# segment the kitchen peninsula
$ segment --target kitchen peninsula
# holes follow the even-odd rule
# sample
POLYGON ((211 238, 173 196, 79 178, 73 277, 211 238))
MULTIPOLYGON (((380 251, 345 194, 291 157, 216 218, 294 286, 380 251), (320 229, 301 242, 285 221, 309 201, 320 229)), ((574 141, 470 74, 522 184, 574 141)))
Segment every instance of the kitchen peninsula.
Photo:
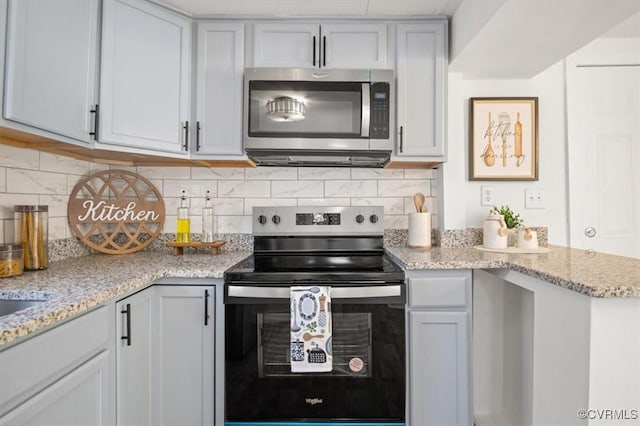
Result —
MULTIPOLYGON (((416 273, 442 272, 446 270, 473 270, 474 387, 476 391, 475 410, 486 409, 487 425, 497 421, 528 420, 529 424, 587 424, 576 415, 578 409, 635 408, 640 406, 640 305, 640 260, 554 246, 549 254, 517 255, 482 252, 469 248, 434 248, 429 251, 418 251, 402 247, 387 247, 387 253, 406 269, 409 279, 416 273), (500 407, 497 401, 486 396, 491 390, 494 398, 504 394, 506 405, 515 394, 521 397, 517 405, 500 407), (490 381, 499 376, 504 378, 497 387, 490 381)), ((18 348, 24 343, 36 341, 58 325, 106 305, 144 288, 158 279, 206 279, 215 286, 218 297, 222 294, 222 272, 251 254, 247 251, 223 251, 220 255, 190 254, 176 257, 164 250, 143 252, 124 256, 93 255, 52 262, 50 269, 0 281, 0 298, 44 298, 46 302, 38 306, 0 319, 0 358, 18 348)), ((9 383, 13 373, 20 370, 20 365, 1 369, 2 383, 9 383)), ((2 395, 0 406, 5 413, 13 401, 10 396, 2 395)), ((222 296, 216 298, 216 319, 222 319, 222 296)), ((222 409, 216 409, 216 419, 221 419, 222 409)))

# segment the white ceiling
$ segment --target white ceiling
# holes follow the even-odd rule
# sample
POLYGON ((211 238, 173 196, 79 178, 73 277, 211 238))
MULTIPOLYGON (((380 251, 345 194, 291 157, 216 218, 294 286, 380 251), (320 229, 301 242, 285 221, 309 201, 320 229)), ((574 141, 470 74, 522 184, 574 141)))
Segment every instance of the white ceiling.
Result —
POLYGON ((426 15, 453 15, 462 0, 154 0, 155 2, 171 8, 190 16, 199 17, 210 17, 222 15, 275 16, 383 16, 426 15))

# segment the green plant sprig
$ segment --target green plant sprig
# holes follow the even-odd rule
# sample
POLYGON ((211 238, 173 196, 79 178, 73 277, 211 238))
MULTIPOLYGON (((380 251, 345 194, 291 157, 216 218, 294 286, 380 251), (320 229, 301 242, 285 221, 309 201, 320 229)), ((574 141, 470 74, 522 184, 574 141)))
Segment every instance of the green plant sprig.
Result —
POLYGON ((516 213, 508 206, 501 206, 499 209, 497 206, 493 206, 490 212, 494 212, 499 214, 503 216, 506 225, 508 229, 516 228, 522 226, 524 222, 520 215, 516 213))

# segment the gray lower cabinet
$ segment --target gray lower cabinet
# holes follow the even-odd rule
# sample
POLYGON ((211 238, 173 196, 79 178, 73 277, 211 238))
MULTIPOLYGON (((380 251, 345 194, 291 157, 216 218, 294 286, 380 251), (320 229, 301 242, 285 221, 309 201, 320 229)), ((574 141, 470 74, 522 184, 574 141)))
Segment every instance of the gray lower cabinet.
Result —
POLYGON ((117 365, 118 425, 214 425, 214 363, 215 343, 214 286, 187 286, 155 285, 117 302, 116 307, 117 318, 116 322, 117 336, 116 343, 117 365))
POLYGON ((472 424, 471 375, 471 270, 456 271, 408 271, 409 319, 409 366, 408 370, 409 390, 409 421, 411 426, 467 426, 472 424))
POLYGON ((0 352, 0 425, 114 425, 115 419, 113 360, 109 337, 113 328, 113 318, 108 307, 99 308, 0 352))

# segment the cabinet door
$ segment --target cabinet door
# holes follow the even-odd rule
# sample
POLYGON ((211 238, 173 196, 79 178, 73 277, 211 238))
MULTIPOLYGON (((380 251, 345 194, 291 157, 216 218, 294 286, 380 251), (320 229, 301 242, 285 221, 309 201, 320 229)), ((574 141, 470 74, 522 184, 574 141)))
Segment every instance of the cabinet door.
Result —
POLYGON ((117 415, 117 425, 152 425, 152 419, 152 350, 153 302, 154 288, 151 287, 118 302, 116 306, 116 325, 117 415))
POLYGON ((96 102, 98 0, 11 0, 9 4, 7 39, 4 117, 25 124, 72 138, 87 143, 94 140, 89 133, 93 131, 93 116, 90 111, 96 102))
POLYGON ((190 96, 191 26, 190 20, 142 0, 104 0, 103 17, 99 142, 103 144, 128 147, 161 153, 186 153, 187 149, 190 96))
POLYGON ((108 417, 110 412, 107 403, 109 399, 109 359, 108 352, 104 351, 57 381, 0 418, 0 425, 22 425, 26 426, 55 425, 108 425, 113 424, 113 420, 108 417))
POLYGON ((154 323, 154 363, 153 386, 154 416, 152 424, 162 425, 214 425, 214 361, 215 330, 214 313, 214 286, 156 286, 157 306, 156 319, 154 323))
POLYGON ((323 24, 321 28, 322 44, 322 67, 333 68, 361 68, 382 69, 387 68, 387 24, 323 24))
POLYGON ((446 160, 445 139, 446 84, 448 60, 446 43, 447 25, 446 21, 440 22, 408 24, 397 24, 397 62, 396 66, 397 84, 397 117, 398 133, 395 157, 409 157, 412 161, 419 157, 440 157, 442 161, 446 160))
POLYGON ((253 67, 298 67, 302 68, 317 67, 320 60, 320 54, 319 25, 314 23, 304 24, 276 23, 255 23, 254 28, 253 55, 253 67))
POLYGON ((195 153, 209 155, 242 155, 242 114, 244 51, 244 23, 199 23, 198 28, 197 86, 196 90, 197 112, 196 144, 195 153))
POLYGON ((469 329, 467 312, 409 312, 410 322, 410 424, 416 426, 442 425, 451 426, 466 426, 471 424, 469 365, 469 329))

